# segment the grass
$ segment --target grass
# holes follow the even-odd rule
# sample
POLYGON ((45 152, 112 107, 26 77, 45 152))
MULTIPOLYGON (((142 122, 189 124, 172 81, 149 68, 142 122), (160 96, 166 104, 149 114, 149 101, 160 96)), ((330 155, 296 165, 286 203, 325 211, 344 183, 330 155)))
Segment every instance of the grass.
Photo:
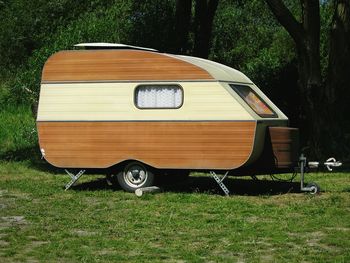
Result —
POLYGON ((313 196, 298 192, 298 185, 267 180, 257 181, 246 179, 228 179, 227 183, 234 194, 229 197, 223 197, 211 177, 195 174, 187 184, 172 186, 164 186, 165 192, 145 195, 139 198, 133 194, 111 189, 105 182, 102 175, 84 175, 74 188, 64 192, 62 187, 69 179, 60 171, 51 169, 43 164, 34 164, 28 161, 18 162, 9 162, 1 161, 0 166, 0 262, 108 262, 112 261, 137 262, 344 262, 350 262, 350 173, 320 174, 309 174, 306 179, 318 182, 324 190, 320 195, 313 196))
POLYGON ((34 118, 33 117, 29 106, 21 105, 22 106, 1 105, 0 112, 0 160, 3 159, 11 160, 16 159, 27 159, 32 153, 34 148, 36 148, 37 141, 37 137, 34 118))

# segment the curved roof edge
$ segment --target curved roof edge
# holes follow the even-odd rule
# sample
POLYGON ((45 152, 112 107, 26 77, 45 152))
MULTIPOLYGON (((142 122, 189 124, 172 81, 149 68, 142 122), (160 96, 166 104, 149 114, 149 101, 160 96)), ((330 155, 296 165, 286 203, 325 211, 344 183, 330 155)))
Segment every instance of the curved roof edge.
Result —
POLYGON ((142 50, 126 49, 111 50, 100 49, 98 50, 72 50, 60 51, 49 57, 44 66, 42 73, 42 82, 80 81, 156 81, 215 80, 206 70, 192 63, 161 53, 142 50))
POLYGON ((201 58, 189 56, 181 55, 176 55, 166 54, 168 55, 177 58, 195 65, 205 70, 217 80, 226 81, 232 81, 237 82, 248 83, 252 84, 253 83, 246 75, 241 72, 237 70, 222 64, 216 62, 201 58))
POLYGON ((98 42, 94 43, 83 43, 75 44, 74 47, 94 48, 109 49, 129 49, 144 50, 149 51, 158 52, 158 50, 150 48, 135 46, 118 43, 109 43, 101 42, 98 42))

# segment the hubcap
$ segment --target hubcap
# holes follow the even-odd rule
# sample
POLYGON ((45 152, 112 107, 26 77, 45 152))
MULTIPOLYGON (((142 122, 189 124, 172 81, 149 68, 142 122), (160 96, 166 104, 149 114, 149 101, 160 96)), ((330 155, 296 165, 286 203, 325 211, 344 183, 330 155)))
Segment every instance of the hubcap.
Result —
POLYGON ((147 170, 142 166, 137 164, 133 164, 133 165, 127 167, 124 172, 124 180, 129 186, 134 188, 139 187, 140 187, 146 182, 148 174, 147 175, 147 170))

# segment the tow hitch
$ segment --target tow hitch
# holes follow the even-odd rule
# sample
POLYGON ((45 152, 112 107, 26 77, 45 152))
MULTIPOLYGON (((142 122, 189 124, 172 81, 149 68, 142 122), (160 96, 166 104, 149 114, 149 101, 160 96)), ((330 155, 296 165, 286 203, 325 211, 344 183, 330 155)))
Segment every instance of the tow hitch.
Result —
MULTIPOLYGON (((312 182, 308 184, 305 186, 304 178, 305 172, 309 169, 317 168, 320 166, 320 162, 313 161, 307 162, 307 161, 306 157, 302 154, 299 158, 299 165, 298 169, 300 169, 301 181, 301 186, 300 190, 304 192, 309 192, 313 194, 319 193, 320 189, 320 188, 316 183, 312 182)), ((339 167, 343 164, 342 163, 338 161, 337 162, 335 158, 332 157, 328 159, 322 164, 329 170, 327 171, 332 171, 334 167, 339 167)))

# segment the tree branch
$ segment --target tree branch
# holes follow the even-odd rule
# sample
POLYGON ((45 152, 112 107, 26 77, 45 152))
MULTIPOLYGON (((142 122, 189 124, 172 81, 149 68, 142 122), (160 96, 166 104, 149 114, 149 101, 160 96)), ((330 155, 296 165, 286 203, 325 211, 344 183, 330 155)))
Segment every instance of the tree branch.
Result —
POLYGON ((265 0, 274 15, 279 22, 287 31, 293 39, 295 41, 296 45, 300 47, 304 46, 303 40, 304 38, 304 30, 302 24, 297 21, 290 11, 281 0, 265 0))
POLYGON ((320 7, 319 0, 304 0, 303 3, 304 14, 303 15, 303 27, 307 34, 312 34, 315 39, 319 39, 320 31, 320 7))

